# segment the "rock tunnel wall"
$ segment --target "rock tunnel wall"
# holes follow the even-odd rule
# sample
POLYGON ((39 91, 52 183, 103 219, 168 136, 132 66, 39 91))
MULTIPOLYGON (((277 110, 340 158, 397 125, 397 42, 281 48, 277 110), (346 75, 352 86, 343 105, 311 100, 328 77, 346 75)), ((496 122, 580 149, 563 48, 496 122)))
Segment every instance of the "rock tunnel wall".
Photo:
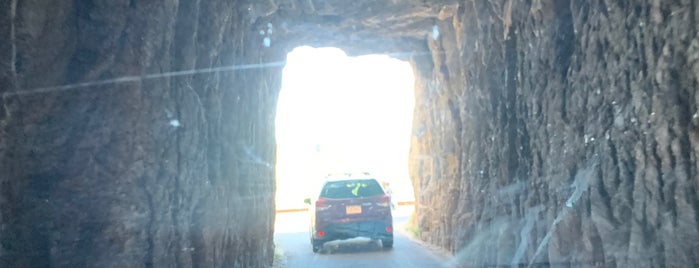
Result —
POLYGON ((283 61, 284 54, 264 49, 257 39, 250 39, 251 23, 256 20, 252 4, 236 1, 68 1, 51 2, 11 0, 0 3, 0 90, 3 95, 0 115, 0 267, 172 267, 179 266, 222 267, 257 267, 271 265, 273 253, 272 228, 274 214, 274 114, 281 71, 280 64, 259 68, 253 64, 283 61), (202 73, 167 73, 202 68, 202 73), (235 66, 215 72, 207 68, 235 66))
POLYGON ((694 1, 469 1, 460 2, 455 16, 438 20, 439 38, 427 40, 433 60, 415 60, 418 77, 416 94, 417 98, 411 154, 411 174, 416 191, 420 238, 455 252, 455 263, 468 267, 522 265, 601 265, 607 267, 690 267, 699 265, 699 214, 698 179, 699 127, 697 83, 699 79, 699 37, 696 32, 699 7, 694 1))
POLYGON ((355 54, 396 52, 414 63, 416 72, 416 107, 410 163, 416 195, 421 239, 455 252, 454 264, 465 266, 524 265, 699 266, 699 215, 697 83, 699 76, 699 41, 696 27, 697 7, 693 1, 600 1, 554 0, 374 1, 165 1, 157 4, 144 1, 74 1, 51 5, 36 1, 11 0, 0 3, 0 164, 0 266, 118 267, 159 266, 246 267, 268 266, 272 259, 274 115, 284 53, 297 45, 336 46, 355 54))
POLYGON ((401 52, 423 44, 421 30, 432 26, 429 20, 440 7, 409 1, 338 1, 325 3, 309 1, 160 1, 68 1, 57 3, 11 0, 0 3, 0 160, 0 267, 165 267, 182 266, 219 267, 262 267, 271 265, 273 253, 272 231, 274 215, 274 115, 285 53, 297 45, 340 46, 352 54, 401 52))

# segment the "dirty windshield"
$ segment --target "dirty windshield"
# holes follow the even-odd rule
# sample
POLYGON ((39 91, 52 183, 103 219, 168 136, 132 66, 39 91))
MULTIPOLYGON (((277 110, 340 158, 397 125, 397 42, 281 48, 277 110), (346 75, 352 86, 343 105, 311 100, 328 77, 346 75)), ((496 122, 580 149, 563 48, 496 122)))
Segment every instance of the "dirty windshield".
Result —
POLYGON ((1 0, 0 5, 0 268, 9 267, 662 267, 699 267, 699 0, 165 0, 1 0))

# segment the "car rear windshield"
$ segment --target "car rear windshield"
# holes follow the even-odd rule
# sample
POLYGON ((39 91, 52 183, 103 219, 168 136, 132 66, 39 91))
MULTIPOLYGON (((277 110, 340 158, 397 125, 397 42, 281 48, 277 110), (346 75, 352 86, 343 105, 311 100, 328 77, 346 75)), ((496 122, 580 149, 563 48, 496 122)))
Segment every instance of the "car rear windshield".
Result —
POLYGON ((322 189, 320 197, 323 198, 329 198, 333 199, 346 198, 369 197, 376 196, 384 194, 383 190, 376 180, 345 180, 341 181, 337 181, 327 182, 322 189))

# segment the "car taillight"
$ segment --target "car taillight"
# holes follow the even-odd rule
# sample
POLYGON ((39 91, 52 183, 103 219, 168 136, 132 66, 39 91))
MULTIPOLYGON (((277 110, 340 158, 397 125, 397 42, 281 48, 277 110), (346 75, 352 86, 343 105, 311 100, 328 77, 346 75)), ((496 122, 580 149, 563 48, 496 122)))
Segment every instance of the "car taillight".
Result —
POLYGON ((319 237, 323 237, 324 236, 324 232, 322 231, 317 231, 317 236, 319 237))
POLYGON ((380 197, 380 201, 376 204, 379 206, 385 207, 389 207, 390 205, 390 197, 387 195, 383 195, 380 197))
POLYGON ((316 210, 317 211, 322 211, 326 210, 330 208, 330 205, 326 203, 325 204, 326 200, 322 199, 318 199, 315 204, 316 210))
POLYGON ((386 232, 391 233, 392 231, 392 227, 390 226, 388 226, 385 228, 386 232))

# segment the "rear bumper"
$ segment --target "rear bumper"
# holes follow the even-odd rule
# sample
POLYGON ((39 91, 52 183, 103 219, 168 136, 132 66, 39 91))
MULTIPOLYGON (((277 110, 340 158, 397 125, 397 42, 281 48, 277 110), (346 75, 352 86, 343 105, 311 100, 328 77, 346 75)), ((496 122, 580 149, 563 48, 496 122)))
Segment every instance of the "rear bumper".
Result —
POLYGON ((348 239, 358 237, 367 237, 373 239, 393 239, 393 230, 392 222, 382 221, 358 221, 360 222, 338 223, 332 223, 325 225, 322 229, 318 229, 314 232, 313 237, 315 240, 324 242, 333 240, 348 239), (318 231, 322 231, 325 234, 321 237, 318 236, 318 231), (391 232, 386 231, 387 227, 390 227, 391 232))

